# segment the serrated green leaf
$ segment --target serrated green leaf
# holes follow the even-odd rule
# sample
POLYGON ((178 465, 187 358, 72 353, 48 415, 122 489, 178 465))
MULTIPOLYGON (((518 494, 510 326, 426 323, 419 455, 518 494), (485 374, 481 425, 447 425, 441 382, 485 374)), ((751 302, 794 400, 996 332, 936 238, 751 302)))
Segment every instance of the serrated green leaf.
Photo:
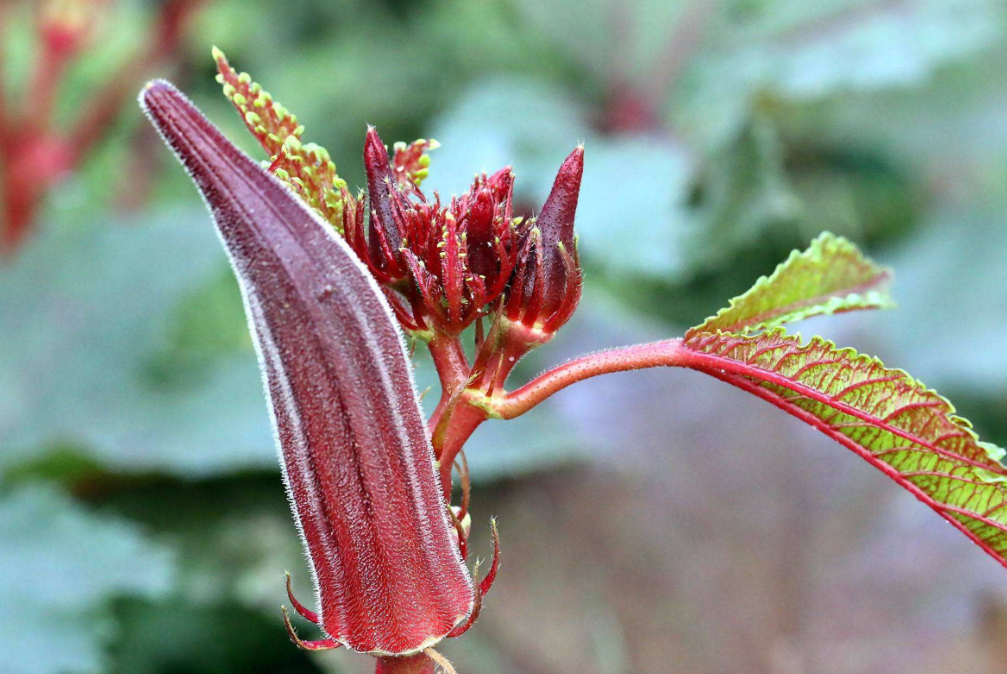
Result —
POLYGON ((954 405, 901 370, 886 368, 879 360, 836 345, 817 336, 807 343, 780 328, 754 336, 693 331, 682 343, 697 359, 688 364, 760 397, 825 433, 871 463, 962 531, 1006 567, 1007 558, 1007 470, 999 461, 1005 450, 979 440, 968 421, 955 415, 954 405))
POLYGON ((687 336, 702 332, 720 331, 745 333, 769 328, 817 315, 830 314, 860 309, 890 308, 893 304, 887 288, 892 276, 891 271, 870 261, 849 241, 826 232, 814 240, 809 248, 802 252, 795 251, 769 276, 760 278, 750 290, 730 301, 729 306, 690 331, 687 336))
POLYGON ((44 487, 22 488, 0 498, 0 571, 6 580, 0 587, 0 668, 4 674, 78 674, 104 671, 102 648, 117 627, 107 613, 109 598, 127 595, 154 597, 164 594, 170 585, 173 562, 168 552, 145 539, 133 524, 90 514, 61 493, 44 487))

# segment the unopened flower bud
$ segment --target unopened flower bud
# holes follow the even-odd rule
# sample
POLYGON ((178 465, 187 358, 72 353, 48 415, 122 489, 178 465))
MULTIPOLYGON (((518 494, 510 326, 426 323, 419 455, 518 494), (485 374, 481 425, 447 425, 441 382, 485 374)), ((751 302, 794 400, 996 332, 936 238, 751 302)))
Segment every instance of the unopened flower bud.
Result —
POLYGON ((375 128, 370 127, 367 133, 364 150, 364 166, 366 171, 370 213, 370 225, 367 242, 371 264, 396 279, 406 275, 400 250, 404 236, 401 210, 406 199, 399 193, 399 186, 392 168, 387 150, 375 128))
POLYGON ((508 318, 551 335, 570 318, 578 305, 581 293, 582 274, 577 254, 574 224, 584 164, 584 147, 579 145, 561 165, 550 193, 527 239, 514 283, 521 286, 513 288, 508 304, 508 318))

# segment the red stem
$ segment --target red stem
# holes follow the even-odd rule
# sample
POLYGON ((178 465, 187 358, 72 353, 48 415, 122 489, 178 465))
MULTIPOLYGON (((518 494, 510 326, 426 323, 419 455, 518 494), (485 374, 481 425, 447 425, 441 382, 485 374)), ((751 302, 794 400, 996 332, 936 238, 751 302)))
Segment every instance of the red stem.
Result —
MULTIPOLYGON (((504 418, 515 418, 555 393, 578 381, 602 374, 660 366, 688 368, 703 372, 757 396, 806 423, 843 445, 883 472, 964 533, 1006 568, 1007 561, 954 516, 962 511, 937 501, 893 468, 822 419, 783 398, 758 382, 770 383, 828 405, 837 410, 876 425, 895 435, 919 442, 903 431, 872 418, 866 413, 774 372, 710 354, 694 351, 685 347, 680 339, 676 339, 610 350, 576 359, 547 372, 494 404, 494 409, 504 418)), ((984 519, 990 525, 1005 531, 1004 524, 984 519)), ((956 456, 956 460, 974 463, 964 457, 956 456)), ((982 519, 971 513, 963 513, 974 519, 982 519)), ((973 464, 988 470, 990 466, 973 464)))
POLYGON ((480 345, 474 364, 470 368, 459 339, 438 334, 428 343, 442 383, 442 397, 428 424, 438 465, 445 499, 450 501, 452 487, 451 478, 454 460, 472 434, 490 415, 486 404, 503 397, 504 385, 509 374, 520 359, 532 348, 547 341, 551 336, 498 317, 480 345))
MULTIPOLYGON (((493 403, 493 409, 504 418, 515 417, 572 383, 600 374, 659 366, 684 367, 716 376, 727 375, 746 377, 775 385, 816 401, 910 442, 924 444, 930 451, 984 470, 997 471, 988 464, 951 453, 890 423, 888 419, 876 417, 818 390, 773 371, 713 354, 701 352, 685 347, 679 338, 602 352, 577 359, 545 373, 524 387, 493 403)), ((1007 477, 1007 470, 999 472, 1007 477)))
POLYGON ((453 462, 465 443, 478 426, 488 417, 485 411, 469 403, 465 393, 472 372, 459 338, 437 333, 428 344, 441 384, 442 391, 440 400, 428 423, 445 499, 450 502, 452 486, 451 479, 453 462))
MULTIPOLYGON (((442 430, 444 417, 462 389, 466 386, 470 372, 470 367, 459 339, 436 332, 428 345, 441 385, 441 397, 435 410, 428 423, 429 430, 434 440, 436 450, 438 429, 442 430)), ((434 453, 439 457, 439 450, 434 453)))
POLYGON ((401 657, 392 657, 378 658, 377 661, 375 674, 434 674, 436 665, 432 659, 422 652, 413 656, 401 657))
POLYGON ((598 375, 663 366, 680 366, 691 367, 687 363, 695 354, 683 347, 681 339, 673 339, 598 352, 572 360, 549 371, 496 401, 493 408, 505 419, 514 418, 526 412, 554 394, 572 384, 598 375))
POLYGON ((470 372, 470 367, 459 338, 436 333, 428 345, 436 369, 442 385, 442 399, 450 397, 459 387, 466 385, 470 372))
MULTIPOLYGON (((493 410, 506 419, 513 418, 525 412, 560 390, 578 381, 602 374, 661 366, 689 368, 712 375, 729 374, 756 379, 784 388, 831 407, 838 411, 880 428, 896 436, 912 442, 921 441, 908 432, 806 385, 788 378, 776 372, 712 354, 698 351, 685 347, 681 339, 673 339, 600 352, 576 359, 543 374, 528 384, 493 402, 493 410)), ((958 456, 954 458, 979 468, 990 470, 990 466, 958 456)), ((943 452, 940 448, 928 445, 930 450, 939 454, 943 452)))
POLYGON ((440 426, 434 438, 435 455, 438 461, 438 467, 445 499, 450 501, 452 486, 451 479, 453 463, 464 445, 481 423, 488 418, 486 411, 471 404, 463 395, 453 406, 448 416, 440 426))
POLYGON ((434 413, 428 422, 445 498, 450 501, 452 468, 454 460, 472 434, 490 415, 485 403, 501 396, 506 379, 516 364, 528 351, 549 338, 539 332, 505 320, 498 316, 489 332, 481 342, 473 367, 469 365, 458 338, 436 334, 429 344, 442 385, 442 397, 434 413))

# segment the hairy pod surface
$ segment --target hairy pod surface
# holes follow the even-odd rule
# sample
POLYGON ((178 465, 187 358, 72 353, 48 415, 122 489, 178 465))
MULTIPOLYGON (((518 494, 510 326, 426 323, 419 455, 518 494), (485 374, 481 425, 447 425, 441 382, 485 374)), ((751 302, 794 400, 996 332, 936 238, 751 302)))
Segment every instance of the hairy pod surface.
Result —
POLYGON ((356 651, 382 655, 407 655, 432 646, 467 618, 474 606, 472 582, 455 544, 434 468, 433 452, 419 406, 403 342, 390 309, 374 280, 346 244, 287 188, 236 147, 170 83, 159 81, 147 85, 140 96, 140 104, 192 177, 208 205, 239 282, 262 371, 287 491, 310 560, 317 594, 319 625, 333 640, 356 651))

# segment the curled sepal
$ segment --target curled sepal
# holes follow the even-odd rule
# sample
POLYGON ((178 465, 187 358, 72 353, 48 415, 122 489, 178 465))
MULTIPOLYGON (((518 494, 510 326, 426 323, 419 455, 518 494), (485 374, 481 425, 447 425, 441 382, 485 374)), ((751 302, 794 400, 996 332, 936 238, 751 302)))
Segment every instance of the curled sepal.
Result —
POLYGON ((288 598, 297 613, 302 617, 312 623, 318 625, 320 621, 317 614, 304 606, 293 594, 291 576, 288 571, 286 574, 286 590, 288 598))
MULTIPOLYGON (((478 619, 481 613, 482 606, 483 594, 477 586, 473 591, 474 607, 466 621, 458 625, 453 631, 448 634, 448 638, 455 638, 460 636, 467 632, 474 624, 478 619)), ((477 578, 479 570, 480 562, 477 560, 473 570, 473 576, 477 578)))
POLYGON ((438 642, 468 617, 473 607, 473 584, 454 541, 434 469, 432 448, 421 414, 403 342, 383 293, 343 240, 283 184, 230 143, 178 90, 161 80, 146 86, 140 97, 142 107, 193 178, 209 206, 239 282, 263 373, 288 495, 310 559, 319 602, 317 618, 322 629, 335 643, 381 656, 418 653, 438 642))
POLYGON ((500 541, 498 528, 495 519, 491 519, 491 530, 494 547, 493 557, 490 569, 480 583, 480 591, 483 597, 487 595, 495 581, 498 572, 500 559, 500 541))
MULTIPOLYGON (((500 545, 499 534, 495 519, 491 519, 491 530, 494 547, 493 557, 490 569, 487 574, 474 590, 474 607, 466 621, 455 628, 447 637, 451 638, 461 636, 471 628, 478 619, 482 609, 484 599, 495 581, 499 567, 500 557, 500 545)), ((477 559, 473 572, 473 578, 477 580, 480 564, 477 559)))
POLYGON ((281 607, 284 625, 290 639, 297 647, 303 650, 314 651, 332 650, 340 647, 342 645, 333 639, 313 640, 302 640, 297 633, 291 622, 290 617, 285 607, 281 607))

